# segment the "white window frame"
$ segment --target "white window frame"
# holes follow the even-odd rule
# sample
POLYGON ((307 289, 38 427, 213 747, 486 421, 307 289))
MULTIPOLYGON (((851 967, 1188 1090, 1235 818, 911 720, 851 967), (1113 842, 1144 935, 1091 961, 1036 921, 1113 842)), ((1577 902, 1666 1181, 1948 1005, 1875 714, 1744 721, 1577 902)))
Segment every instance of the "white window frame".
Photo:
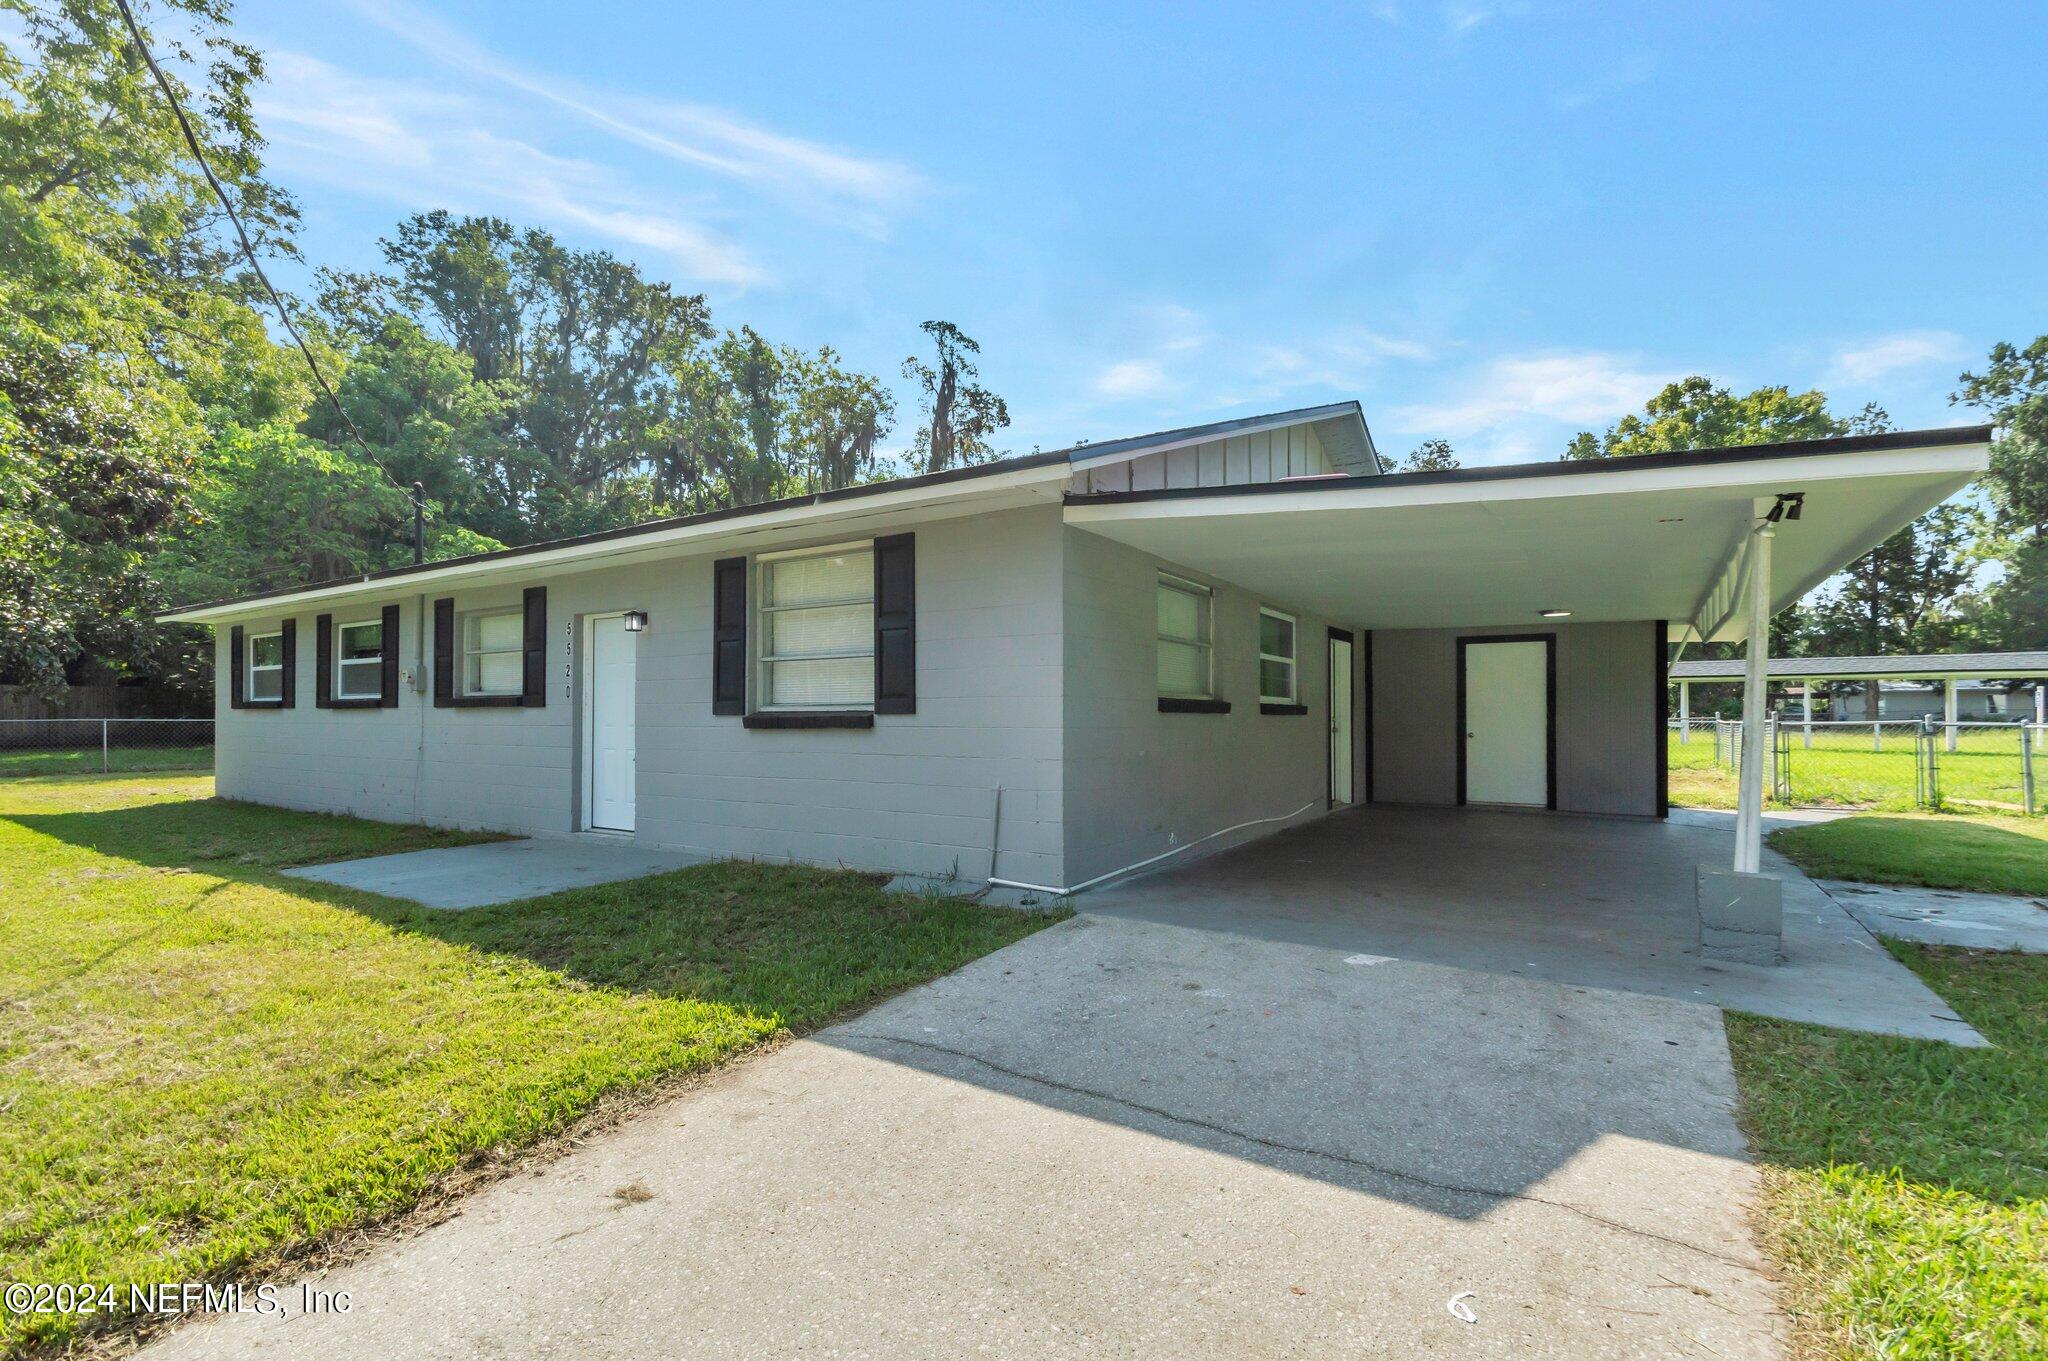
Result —
POLYGON ((1300 625, 1297 617, 1285 611, 1262 605, 1259 609, 1259 633, 1255 643, 1258 651, 1260 703, 1265 704, 1296 705, 1300 703, 1299 662, 1300 625), (1292 643, 1292 652, 1289 656, 1265 652, 1263 637, 1263 621, 1268 616, 1287 622, 1292 643), (1288 691, 1284 696, 1265 693, 1264 666, 1265 662, 1281 662, 1287 665, 1288 691))
POLYGON ((1211 700, 1215 698, 1214 648, 1215 626, 1214 615, 1215 593, 1212 587, 1162 570, 1158 575, 1155 590, 1155 643, 1166 642, 1199 648, 1203 661, 1203 686, 1198 692, 1171 692, 1159 687, 1159 698, 1211 700), (1200 605, 1200 618, 1207 637, 1185 638, 1157 633, 1157 594, 1158 590, 1172 590, 1195 597, 1200 605))
POLYGON ((773 704, 768 699, 773 693, 772 669, 777 662, 868 659, 872 678, 875 597, 872 571, 867 576, 866 594, 796 606, 770 606, 770 573, 777 563, 863 552, 872 557, 875 541, 868 539, 757 555, 754 560, 749 625, 754 641, 755 710, 759 712, 872 712, 875 703, 871 678, 866 700, 809 704, 773 704), (864 648, 776 655, 769 651, 773 630, 769 626, 769 615, 815 609, 841 608, 851 605, 866 605, 869 615, 864 648))
POLYGON ((268 632, 249 635, 245 642, 245 703, 282 705, 283 701, 284 657, 283 628, 268 632), (279 640, 279 659, 277 663, 260 665, 256 662, 257 642, 274 637, 279 640), (278 675, 278 694, 274 697, 258 697, 254 678, 258 672, 274 672, 278 675))
POLYGON ((332 663, 333 667, 331 686, 333 699, 357 701, 383 698, 382 653, 384 642, 381 636, 382 620, 380 616, 335 625, 332 663), (375 658, 346 658, 343 640, 351 629, 374 627, 380 628, 380 650, 375 658), (368 667, 374 667, 375 682, 368 691, 350 691, 344 680, 352 666, 358 672, 368 667))
POLYGON ((457 618, 458 650, 458 694, 465 698, 516 696, 524 694, 524 606, 508 606, 460 611, 457 618), (482 683, 482 656, 517 654, 522 658, 518 681, 507 688, 487 688, 482 683), (485 648, 481 646, 482 621, 501 616, 511 616, 520 620, 518 645, 508 648, 485 648), (476 680, 472 683, 471 658, 479 659, 475 672, 476 680))

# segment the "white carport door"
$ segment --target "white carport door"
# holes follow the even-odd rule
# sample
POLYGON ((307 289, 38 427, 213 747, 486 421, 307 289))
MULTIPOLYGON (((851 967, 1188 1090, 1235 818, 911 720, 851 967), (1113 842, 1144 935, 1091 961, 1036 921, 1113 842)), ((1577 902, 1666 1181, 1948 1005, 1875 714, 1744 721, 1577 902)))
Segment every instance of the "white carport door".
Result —
POLYGON ((636 743, 635 724, 636 678, 635 640, 621 615, 598 616, 590 621, 586 691, 586 825, 593 830, 632 831, 635 826, 636 743))
POLYGON ((1548 639, 1510 640, 1467 639, 1462 641, 1463 799, 1467 803, 1543 807, 1550 803, 1551 643, 1548 639))

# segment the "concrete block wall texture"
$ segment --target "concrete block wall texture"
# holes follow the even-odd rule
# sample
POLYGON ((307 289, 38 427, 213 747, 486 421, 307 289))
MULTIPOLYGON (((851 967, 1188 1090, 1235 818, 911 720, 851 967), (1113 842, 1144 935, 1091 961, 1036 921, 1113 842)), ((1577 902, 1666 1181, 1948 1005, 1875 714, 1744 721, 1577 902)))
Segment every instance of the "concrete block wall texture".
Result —
MULTIPOLYGON (((995 787, 1003 785, 1002 876, 1062 883, 1060 514, 1049 507, 945 520, 917 527, 918 713, 878 717, 872 730, 767 732, 711 712, 711 563, 719 553, 576 573, 549 572, 487 590, 426 592, 427 630, 434 598, 453 594, 458 611, 517 605, 523 586, 548 587, 547 704, 541 708, 433 708, 431 695, 403 687, 396 709, 326 710, 314 708, 314 609, 298 613, 298 707, 280 711, 231 709, 220 686, 218 784, 221 796, 382 819, 562 836, 580 826, 578 627, 587 614, 643 609, 652 621, 637 643, 637 841, 705 854, 792 860, 922 874, 988 874, 995 787)), ((414 667, 421 595, 416 589, 330 611, 338 624, 401 602, 400 669, 414 667)), ((219 629, 217 662, 226 675, 229 630, 219 629)), ((267 631, 281 616, 254 615, 244 626, 267 631)), ((845 542, 844 527, 817 541, 845 542)))
POLYGON ((1536 620, 1529 626, 1375 631, 1373 641, 1374 794, 1379 802, 1452 805, 1457 799, 1457 639, 1502 634, 1554 634, 1556 638, 1556 791, 1558 811, 1655 816, 1664 737, 1656 721, 1658 699, 1652 621, 1577 624, 1536 620))
MULTIPOLYGON (((315 609, 298 612, 297 706, 289 711, 232 710, 220 685, 218 788, 225 797, 394 820, 564 836, 581 827, 580 632, 587 616, 631 609, 651 616, 637 646, 637 841, 650 847, 975 880, 994 874, 1048 886, 1079 882, 1252 820, 1328 811, 1327 619, 1214 580, 1215 677, 1229 714, 1159 713, 1156 676, 1156 579, 1162 568, 1202 581, 1204 576, 1064 524, 1057 506, 958 516, 917 526, 918 713, 878 716, 871 730, 753 730, 711 711, 711 572, 717 552, 579 572, 540 572, 491 588, 404 590, 328 610, 340 625, 400 604, 400 669, 430 678, 392 708, 325 710, 314 707, 315 609), (431 649, 418 646, 435 598, 452 594, 458 611, 517 606, 524 586, 548 587, 546 706, 436 709, 430 699, 431 649), (1296 615, 1299 716, 1260 713, 1257 652, 1262 602, 1296 615)), ((1563 811, 1654 814, 1659 748, 1653 751, 1654 661, 1648 623, 1557 625, 1558 646, 1558 805, 1563 811)), ((1380 801, 1451 804, 1456 798, 1456 637, 1537 629, 1378 631, 1371 645, 1375 751, 1368 748, 1365 635, 1355 630, 1354 797, 1365 798, 1368 762, 1380 801)), ((1206 844, 1199 855, 1279 830, 1270 823, 1206 844)), ((251 613, 244 626, 266 631, 282 616, 251 613)), ((816 543, 846 542, 845 527, 821 530, 816 543)), ((217 657, 226 672, 229 630, 220 629, 217 657)))
MULTIPOLYGON (((1065 714, 1066 864, 1070 884, 1114 870, 1242 822, 1296 812, 1303 821, 1327 812, 1329 719, 1326 620, 1084 531, 1069 529, 1065 538, 1065 714), (1217 696, 1233 706, 1228 714, 1161 713, 1158 709, 1156 584, 1162 569, 1214 587, 1214 671, 1217 696), (1297 616, 1298 696, 1309 712, 1302 715, 1261 714, 1258 667, 1259 609, 1262 603, 1297 616)), ((1282 829, 1274 823, 1208 844, 1191 857, 1282 829)), ((1362 745, 1362 723, 1354 721, 1354 739, 1362 745)), ((1363 798, 1363 782, 1354 780, 1354 794, 1363 798)), ((1354 667, 1353 714, 1359 681, 1354 667)))

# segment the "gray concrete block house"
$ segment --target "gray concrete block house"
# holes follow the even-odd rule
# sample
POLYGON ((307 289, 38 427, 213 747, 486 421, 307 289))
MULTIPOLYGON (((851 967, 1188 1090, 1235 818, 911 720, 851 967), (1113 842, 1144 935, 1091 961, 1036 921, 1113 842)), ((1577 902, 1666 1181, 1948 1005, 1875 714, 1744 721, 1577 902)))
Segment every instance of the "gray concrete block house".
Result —
POLYGON ((167 615, 217 631, 218 791, 224 797, 379 818, 557 836, 601 836, 696 852, 1068 888, 1195 842, 1212 849, 1368 800, 1656 818, 1664 814, 1668 643, 1743 636, 1744 544, 1765 517, 1778 522, 1770 599, 1787 604, 1983 469, 1988 429, 1913 432, 1624 459, 1417 473, 1386 472, 1357 404, 1342 403, 1149 435, 198 606, 167 615))

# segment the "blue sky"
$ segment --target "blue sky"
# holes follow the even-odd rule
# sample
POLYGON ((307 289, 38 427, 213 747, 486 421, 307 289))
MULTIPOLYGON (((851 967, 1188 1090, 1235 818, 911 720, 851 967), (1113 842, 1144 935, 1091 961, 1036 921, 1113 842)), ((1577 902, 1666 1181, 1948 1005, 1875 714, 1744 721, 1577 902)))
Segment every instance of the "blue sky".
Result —
POLYGON ((1945 393, 1994 341, 2048 333, 2047 24, 2041 4, 1587 4, 1394 1, 1325 7, 544 4, 505 0, 241 0, 239 28, 269 55, 272 79, 258 101, 275 175, 301 199, 310 262, 364 268, 399 215, 431 207, 499 214, 620 255, 712 303, 714 320, 841 355, 892 380, 927 317, 952 319, 983 344, 983 379, 1011 402, 1014 452, 1356 396, 1387 454, 1442 434, 1470 465, 1555 457, 1572 430, 1609 423, 1675 375, 1823 387, 1843 411, 1877 400, 1905 425, 1956 423, 1945 393))

